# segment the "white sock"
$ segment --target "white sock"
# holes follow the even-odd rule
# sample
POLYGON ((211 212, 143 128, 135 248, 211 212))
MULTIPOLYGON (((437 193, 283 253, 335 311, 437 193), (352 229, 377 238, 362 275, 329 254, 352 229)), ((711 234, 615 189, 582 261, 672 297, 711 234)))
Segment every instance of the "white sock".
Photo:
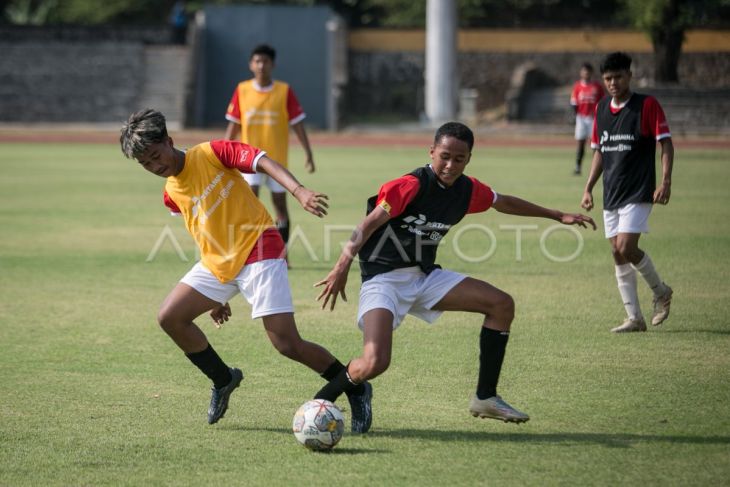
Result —
POLYGON ((640 308, 638 296, 636 272, 631 264, 615 265, 616 277, 619 291, 626 311, 629 318, 634 320, 643 318, 640 308))
POLYGON ((646 252, 641 261, 636 265, 632 265, 642 276, 651 289, 655 297, 663 296, 667 290, 666 286, 662 281, 655 269, 652 261, 646 252))

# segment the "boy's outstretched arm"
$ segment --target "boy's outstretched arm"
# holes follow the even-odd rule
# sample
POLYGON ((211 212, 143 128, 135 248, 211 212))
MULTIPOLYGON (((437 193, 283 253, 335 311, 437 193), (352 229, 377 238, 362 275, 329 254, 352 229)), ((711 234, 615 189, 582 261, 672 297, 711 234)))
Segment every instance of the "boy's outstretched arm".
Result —
POLYGON ((390 219, 389 215, 382 207, 378 206, 361 221, 353 232, 349 240, 344 247, 342 252, 335 265, 326 278, 316 283, 314 287, 325 286, 321 293, 317 298, 318 301, 325 297, 322 306, 324 310, 331 297, 330 310, 334 309, 338 295, 342 295, 343 300, 347 301, 345 290, 349 270, 352 262, 357 254, 364 244, 376 230, 390 219))
POLYGON ((317 216, 322 217, 327 214, 328 203, 327 205, 328 196, 311 190, 302 185, 286 168, 266 156, 262 156, 257 163, 257 171, 267 174, 289 191, 299 202, 305 210, 317 216))
POLYGON ((586 223, 590 224, 595 231, 596 225, 593 220, 589 216, 577 213, 564 213, 558 210, 545 208, 514 196, 499 194, 493 208, 502 213, 522 216, 539 217, 551 219, 555 220, 567 225, 571 225, 575 224, 587 228, 586 223))

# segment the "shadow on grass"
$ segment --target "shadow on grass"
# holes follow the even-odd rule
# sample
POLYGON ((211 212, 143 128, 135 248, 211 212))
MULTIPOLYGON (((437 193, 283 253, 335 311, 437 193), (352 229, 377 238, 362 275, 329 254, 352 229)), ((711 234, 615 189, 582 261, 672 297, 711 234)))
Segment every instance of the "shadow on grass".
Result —
POLYGON ((591 444, 600 445, 612 448, 629 448, 636 443, 649 442, 654 442, 684 444, 726 445, 730 444, 730 436, 693 436, 628 434, 618 433, 614 434, 608 433, 500 433, 465 431, 442 431, 406 429, 394 430, 369 432, 368 436, 375 437, 406 439, 415 439, 451 442, 482 442, 487 443, 500 442, 533 443, 539 444, 545 443, 568 446, 591 444))
MULTIPOLYGON (((384 453, 392 453, 391 450, 379 448, 356 448, 337 446, 334 450, 322 452, 314 452, 320 454, 353 455, 363 454, 384 453)), ((241 425, 229 425, 231 426, 220 427, 219 429, 239 432, 243 431, 256 432, 263 432, 280 434, 288 436, 293 436, 291 429, 279 428, 268 428, 252 427, 241 425)), ((347 437, 354 436, 347 432, 345 434, 347 437)), ((368 434, 362 437, 367 438, 368 434)))
POLYGON ((730 329, 696 329, 688 328, 686 329, 663 329, 661 333, 682 333, 689 334, 687 333, 698 334, 705 334, 730 335, 730 329))

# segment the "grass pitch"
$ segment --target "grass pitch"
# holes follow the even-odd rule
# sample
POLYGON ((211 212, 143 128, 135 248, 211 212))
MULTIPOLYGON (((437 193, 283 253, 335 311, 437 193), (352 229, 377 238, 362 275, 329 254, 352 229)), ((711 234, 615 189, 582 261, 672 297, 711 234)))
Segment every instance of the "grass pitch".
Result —
MULTIPOLYGON (((494 211, 468 217, 449 234, 438 255, 442 265, 486 280, 512 294, 518 307, 499 390, 505 399, 532 415, 531 422, 520 426, 472 418, 466 408, 476 382, 480 318, 469 314, 446 313, 433 327, 409 317, 396 333, 392 368, 375 381, 373 432, 361 437, 346 435, 332 454, 314 454, 299 446, 290 431, 292 415, 323 383, 314 373, 277 355, 241 297, 233 301, 233 320, 217 331, 205 317, 198 321, 219 353, 247 375, 225 418, 215 426, 205 424, 210 385, 155 324, 158 303, 195 261, 194 245, 178 220, 170 217, 161 203, 162 181, 123 158, 115 145, 45 145, 3 144, 0 148, 0 296, 0 485, 620 485, 720 485, 730 479, 730 328, 728 307, 730 264, 730 208, 726 205, 729 151, 684 150, 678 143, 672 203, 655 209, 642 244, 676 294, 667 323, 646 333, 617 336, 607 332, 624 318, 608 246, 600 231, 581 231, 583 245, 573 260, 557 262, 578 251, 579 239, 567 231, 551 231, 552 221, 502 216, 494 211)), ((321 221, 292 207, 292 221, 299 232, 292 245, 292 284, 299 327, 304 337, 322 343, 344 362, 360 351, 361 335, 354 325, 359 279, 354 268, 348 288, 350 300, 331 313, 319 310, 312 284, 326 275, 354 223, 363 215, 365 200, 383 182, 427 162, 426 139, 422 149, 356 148, 316 148, 318 172, 310 177, 297 170, 302 157, 296 150, 291 157, 302 182, 331 196, 331 215, 321 221)), ((577 211, 585 178, 571 177, 572 149, 503 149, 479 146, 467 171, 500 191, 564 210, 577 211)), ((651 295, 641 283, 642 309, 650 314, 651 295)))

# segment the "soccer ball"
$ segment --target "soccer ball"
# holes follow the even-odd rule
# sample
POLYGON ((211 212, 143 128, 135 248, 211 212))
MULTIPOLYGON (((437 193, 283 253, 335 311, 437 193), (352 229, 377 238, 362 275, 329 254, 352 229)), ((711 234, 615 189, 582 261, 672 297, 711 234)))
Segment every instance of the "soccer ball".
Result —
POLYGON ((293 431, 297 440, 308 449, 316 451, 324 451, 332 449, 342 438, 344 430, 344 419, 341 411, 336 405, 329 401, 321 399, 315 399, 304 403, 296 412, 293 419, 293 431))

